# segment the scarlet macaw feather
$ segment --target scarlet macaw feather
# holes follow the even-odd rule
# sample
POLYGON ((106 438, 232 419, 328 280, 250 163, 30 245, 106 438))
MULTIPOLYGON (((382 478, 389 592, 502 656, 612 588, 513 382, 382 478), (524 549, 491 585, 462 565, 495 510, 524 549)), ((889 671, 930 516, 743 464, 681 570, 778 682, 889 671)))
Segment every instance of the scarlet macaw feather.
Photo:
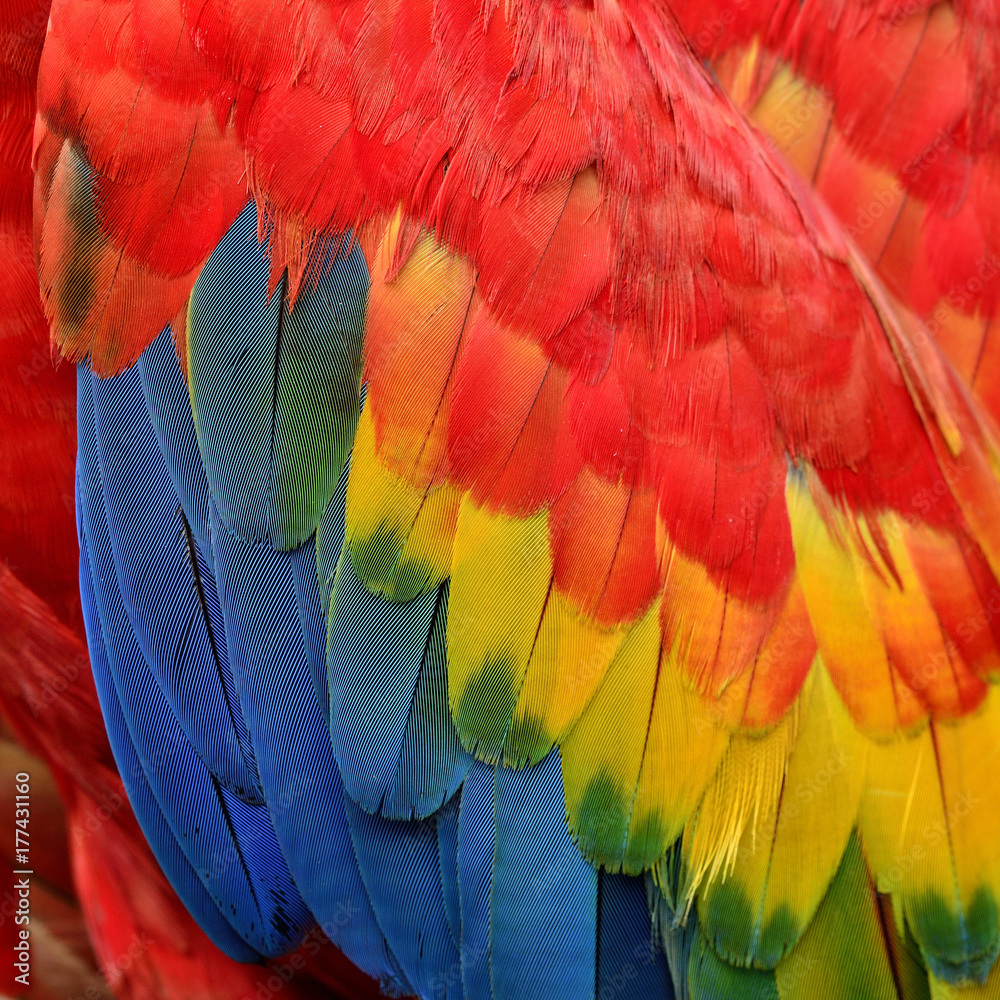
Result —
MULTIPOLYGON (((91 648, 91 660, 99 691, 103 692, 102 707, 105 723, 119 769, 124 776, 129 797, 146 838, 161 866, 186 907, 195 917, 217 947, 231 957, 241 961, 254 961, 258 953, 242 939, 225 919, 181 848, 150 787, 130 736, 114 687, 104 648, 95 644, 91 648)), ((80 576, 85 618, 93 631, 99 629, 86 538, 81 535, 81 557, 88 560, 80 576)))
POLYGON ((115 570, 105 508, 107 502, 94 427, 101 402, 89 372, 80 370, 80 477, 82 522, 97 612, 98 631, 89 635, 104 642, 112 685, 100 693, 105 701, 117 698, 131 741, 145 777, 176 838, 218 907, 224 899, 229 906, 220 908, 238 934, 260 954, 280 954, 297 944, 308 924, 308 913, 291 879, 263 805, 254 806, 225 790, 188 742, 140 648, 121 597, 122 583, 115 570))
MULTIPOLYGON (((174 316, 212 502, 207 530, 237 687, 277 840, 316 915, 333 901, 310 884, 323 849, 303 839, 342 835, 323 796, 340 794, 324 714, 346 779, 362 881, 387 944, 382 961, 341 930, 338 940, 395 988, 434 993, 454 943, 454 897, 446 880, 425 925, 398 910, 408 892, 401 858, 434 860, 430 825, 394 831, 357 811, 384 809, 386 747, 359 754, 360 733, 397 745, 403 710, 437 718, 445 735, 424 760, 435 800, 452 792, 457 740, 476 758, 461 793, 457 854, 461 968, 466 996, 523 995, 525 961, 550 996, 573 996, 600 983, 602 937, 595 871, 656 872, 651 899, 671 912, 659 928, 676 987, 695 996, 790 996, 837 952, 815 935, 849 911, 842 963, 864 967, 863 989, 905 994, 892 957, 912 937, 932 990, 985 989, 1000 946, 998 809, 983 773, 984 810, 958 811, 1000 744, 993 718, 1000 510, 993 426, 920 324, 968 260, 932 249, 909 205, 924 202, 928 233, 968 233, 971 211, 991 244, 992 17, 982 5, 782 4, 736 11, 703 39, 697 5, 616 4, 299 4, 264 8, 253 0, 148 7, 126 1, 56 7, 40 73, 36 223, 42 292, 57 344, 104 376, 124 369, 174 316), (321 691, 319 607, 333 622, 348 580, 367 589, 372 621, 401 617, 447 582, 446 684, 400 683, 378 724, 380 689, 359 692, 349 649, 339 632, 321 691), (317 302, 364 251, 371 280, 345 282, 338 306, 351 323, 316 323, 317 302), (227 166, 241 148, 271 266, 252 242, 252 207, 230 227, 242 182, 227 166), (888 172, 907 178, 858 233, 849 215, 888 172), (203 227, 178 225, 188 198, 214 189, 203 227), (800 147, 777 109, 786 94, 806 119, 800 147), (341 558, 336 483, 351 446, 341 558), (293 774, 320 772, 326 792, 296 796, 293 774), (783 138, 790 161, 763 141, 743 111, 783 138), (894 931, 885 930, 868 874, 892 902, 894 931), (806 818, 789 799, 825 773, 806 818), (955 138, 937 161, 924 155, 941 130, 955 138), (728 97, 690 48, 714 58, 728 97), (361 357, 368 395, 355 433, 361 357), (857 62, 869 59, 884 85, 871 88, 857 62), (228 228, 193 289, 198 263, 228 228), (536 869, 566 855, 546 883, 536 869)), ((993 302, 980 288, 952 311, 973 318, 993 302)))
POLYGON ((148 413, 137 366, 124 373, 109 392, 110 383, 94 382, 96 440, 109 542, 121 599, 139 647, 186 738, 221 784, 246 802, 264 805, 254 752, 242 715, 233 675, 213 568, 198 545, 166 471, 148 413), (137 537, 156 537, 157 546, 136 544, 137 537))

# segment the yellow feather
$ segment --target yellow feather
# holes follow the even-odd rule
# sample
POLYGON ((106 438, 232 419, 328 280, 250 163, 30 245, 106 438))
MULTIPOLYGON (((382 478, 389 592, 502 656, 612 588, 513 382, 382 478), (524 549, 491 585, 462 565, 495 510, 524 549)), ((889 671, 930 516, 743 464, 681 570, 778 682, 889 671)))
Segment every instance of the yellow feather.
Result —
POLYGON ((807 930, 788 956, 780 961, 775 969, 779 1000, 815 1000, 824 996, 856 1000, 913 1000, 926 995, 926 984, 920 992, 922 972, 906 955, 887 941, 879 904, 855 836, 848 841, 836 874, 807 930))
POLYGON ((630 629, 596 693, 561 744, 564 784, 570 829, 585 856, 613 870, 637 873, 654 864, 680 832, 715 770, 729 740, 725 728, 715 720, 708 704, 685 684, 674 656, 662 654, 659 608, 655 606, 630 629))
POLYGON ((447 484, 420 489, 386 469, 376 451, 371 412, 367 407, 361 416, 352 454, 345 510, 346 538, 360 579, 371 589, 392 600, 409 600, 447 578, 451 567, 452 545, 461 493, 455 487, 447 484))
POLYGON ((859 815, 862 842, 879 891, 894 894, 898 915, 906 917, 932 969, 939 972, 951 965, 953 975, 971 975, 998 945, 997 904, 1000 894, 1000 789, 995 779, 1000 762, 1000 692, 992 688, 984 706, 975 714, 954 722, 933 722, 918 735, 871 747, 869 769, 859 815))
POLYGON ((794 473, 789 476, 786 495, 798 573, 815 634, 826 665, 855 722, 868 733, 890 735, 902 725, 912 725, 923 713, 923 708, 905 685, 900 684, 890 668, 879 623, 873 619, 868 591, 877 584, 869 578, 875 573, 867 553, 861 550, 860 529, 834 509, 819 482, 794 473), (817 507, 816 496, 823 504, 823 514, 817 507))
POLYGON ((963 900, 971 900, 978 887, 985 886, 996 901, 1000 901, 1000 731, 1000 690, 992 686, 981 710, 956 721, 935 722, 932 726, 945 815, 949 828, 949 838, 960 894, 963 900))
POLYGON ((762 739, 745 736, 733 738, 728 756, 685 835, 690 895, 701 878, 706 880, 699 893, 699 912, 702 928, 722 954, 741 964, 752 962, 770 967, 780 961, 807 927, 839 865, 856 817, 865 775, 867 741, 857 732, 818 657, 798 702, 779 727, 762 739), (780 760, 781 751, 787 751, 787 763, 780 760), (775 774, 782 775, 776 791, 775 774))
POLYGON ((684 851, 687 873, 684 893, 690 902, 702 882, 728 878, 732 873, 740 856, 751 867, 766 864, 766 841, 758 839, 767 818, 775 814, 784 781, 788 755, 795 738, 798 722, 798 702, 775 727, 761 736, 738 732, 734 733, 716 774, 708 787, 695 815, 684 831, 684 851))
POLYGON ((770 83, 750 112, 754 121, 777 145, 797 169, 805 176, 812 176, 824 146, 829 141, 828 132, 831 127, 832 103, 820 89, 811 86, 795 75, 789 67, 782 67, 774 75, 770 83))
POLYGON ((857 815, 866 772, 868 743, 855 728, 819 657, 813 667, 811 691, 803 692, 803 712, 799 727, 799 735, 790 756, 771 852, 771 868, 766 890, 764 920, 784 906, 807 921, 821 900, 826 884, 836 870, 857 815))
POLYGON ((546 513, 523 519, 489 512, 466 497, 462 502, 455 537, 447 630, 449 700, 461 739, 484 758, 495 762, 500 758, 551 587, 552 573, 546 513))
POLYGON ((507 762, 515 765, 537 762, 578 718, 593 696, 628 631, 627 625, 608 629, 584 617, 568 598, 554 588, 549 594, 518 700, 505 756, 507 762))

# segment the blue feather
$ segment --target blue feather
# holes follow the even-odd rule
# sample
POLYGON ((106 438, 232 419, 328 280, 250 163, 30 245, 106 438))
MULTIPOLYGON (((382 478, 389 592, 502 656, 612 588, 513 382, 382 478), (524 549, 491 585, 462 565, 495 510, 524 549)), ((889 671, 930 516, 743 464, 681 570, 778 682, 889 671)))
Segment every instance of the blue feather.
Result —
POLYGON ((567 831, 559 754, 553 752, 537 765, 520 771, 477 762, 468 774, 463 788, 459 823, 458 864, 461 909, 463 978, 467 997, 500 1000, 574 1000, 593 995, 596 979, 597 872, 582 858, 567 831))
POLYGON ((153 676, 132 631, 119 591, 104 506, 105 499, 97 454, 96 425, 90 376, 81 368, 78 384, 78 469, 82 526, 87 545, 99 631, 104 640, 110 676, 135 751, 151 790, 176 839, 211 897, 243 939, 262 955, 277 955, 294 948, 312 922, 291 880, 264 808, 244 803, 221 787, 192 749, 153 676))
POLYGON ((201 462, 187 388, 177 359, 169 326, 149 345, 136 362, 148 413, 171 480, 187 519, 203 552, 209 552, 209 496, 208 483, 201 462))
POLYGON ((219 614, 214 579, 201 554, 172 485, 150 421, 138 371, 134 366, 113 379, 89 378, 93 396, 99 461, 111 547, 121 596, 135 639, 188 739, 222 785, 248 802, 262 802, 251 748, 229 666, 224 628, 219 614))
POLYGON ((644 878, 609 873, 601 871, 599 875, 598 908, 597 1000, 623 1000, 630 997, 656 997, 673 1000, 673 989, 665 957, 653 935, 644 878))
POLYGON ((359 877, 343 806, 343 791, 326 724, 313 687, 295 582, 313 587, 318 605, 314 544, 310 542, 291 553, 245 543, 224 526, 213 504, 210 511, 213 551, 232 664, 269 809, 285 857, 322 929, 359 967, 388 985, 402 988, 398 967, 386 946, 359 877))
POLYGON ((328 696, 326 680, 326 646, 327 632, 326 617, 320 601, 314 545, 306 544, 292 551, 290 561, 293 573, 294 592, 304 639, 306 656, 314 695, 325 719, 328 713, 328 696))
POLYGON ((461 790, 435 814, 437 830, 441 880, 446 916, 456 947, 461 947, 461 916, 458 880, 458 824, 460 812, 461 790))
POLYGON ((371 593, 357 578, 351 558, 343 556, 336 577, 328 651, 331 735, 348 793, 367 811, 396 819, 423 818, 433 813, 457 790, 473 760, 461 746, 449 712, 446 683, 445 634, 448 589, 446 584, 403 605, 371 593))
POLYGON ((186 908, 217 947, 234 960, 248 962, 259 961, 260 955, 238 935, 210 896, 182 851, 153 795, 130 738, 111 678, 105 645, 97 616, 86 536, 80 532, 80 581, 83 612, 95 682, 109 739, 118 769, 139 824, 160 866, 186 908))
POLYGON ((207 261, 190 297, 188 335, 190 394, 202 460, 220 518, 240 539, 293 549, 312 536, 333 494, 353 439, 358 417, 363 330, 368 284, 367 269, 359 246, 337 258, 335 245, 329 248, 326 269, 315 288, 305 290, 289 313, 284 277, 269 302, 267 296, 269 268, 265 249, 257 240, 257 213, 252 203, 241 214, 207 261))
POLYGON ((379 924, 408 981, 420 997, 460 1000, 462 994, 460 957, 447 920, 442 887, 435 819, 412 822, 401 822, 370 815, 346 796, 345 806, 360 871, 379 924))

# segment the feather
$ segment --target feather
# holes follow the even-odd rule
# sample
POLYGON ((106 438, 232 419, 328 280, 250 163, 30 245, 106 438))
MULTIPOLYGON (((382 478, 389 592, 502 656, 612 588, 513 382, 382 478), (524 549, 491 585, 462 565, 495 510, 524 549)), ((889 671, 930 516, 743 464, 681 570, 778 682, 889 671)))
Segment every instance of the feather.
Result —
POLYGON ((210 552, 209 517, 209 489, 198 449, 188 392, 170 336, 169 328, 164 330, 143 353, 136 362, 148 411, 164 461, 187 520, 203 553, 210 552))
POLYGON ((1000 816, 992 774, 1000 748, 1000 700, 994 687, 981 710, 958 725, 933 722, 913 738, 871 747, 867 778, 859 815, 860 840, 879 891, 892 893, 921 949, 929 970, 943 982, 984 981, 1000 950, 997 898, 1000 893, 1000 816))
POLYGON ((368 588, 394 601, 409 601, 448 578, 459 498, 458 490, 446 485, 418 489, 386 467, 377 452, 376 431, 369 406, 361 416, 352 454, 352 472, 346 499, 346 535, 356 573, 368 588))
POLYGON ((524 520, 493 514, 469 501, 463 502, 456 535, 447 625, 449 697, 458 730, 466 746, 487 762, 500 760, 524 675, 532 653, 551 578, 544 513, 524 520))
POLYGON ((435 815, 443 897, 446 915, 456 948, 461 947, 461 909, 458 878, 458 828, 459 824, 461 795, 456 793, 435 815))
POLYGON ((597 984, 596 1000, 611 1000, 623 996, 661 997, 665 1000, 673 1000, 673 992, 665 957, 654 937, 643 878, 609 874, 603 871, 599 873, 598 900, 597 984))
POLYGON ((192 746, 222 785, 248 802, 262 803, 253 755, 233 681, 213 576, 197 545, 173 487, 149 419, 139 374, 134 366, 109 382, 90 375, 88 390, 93 393, 98 457, 112 553, 120 592, 132 632, 160 688, 192 746))
POLYGON ((247 805, 220 786, 191 748, 154 679, 131 630, 119 592, 105 512, 98 457, 91 376, 81 368, 78 394, 79 476, 83 530, 87 538, 100 632, 104 638, 112 681, 133 744, 152 791, 178 842, 218 907, 224 911, 241 937, 263 955, 276 955, 295 947, 309 925, 309 914, 291 880, 265 807, 247 805))
POLYGON ((257 215, 252 203, 244 210, 206 264, 193 291, 188 316, 188 366, 192 406, 204 468, 222 521, 242 538, 255 543, 268 542, 282 549, 294 549, 312 535, 336 488, 357 424, 361 363, 361 341, 368 275, 357 245, 344 256, 339 248, 350 245, 350 234, 327 249, 326 269, 315 289, 303 292, 290 312, 286 279, 281 279, 281 291, 268 301, 268 261, 264 248, 256 241, 257 215))
POLYGON ((696 911, 692 914, 687 907, 682 891, 682 882, 686 873, 679 839, 668 850, 651 875, 647 876, 651 913, 668 966, 675 1000, 691 1000, 688 985, 688 971, 692 951, 701 938, 696 911))
MULTIPOLYGON (((987 684, 973 673, 943 629, 941 619, 932 603, 934 591, 923 583, 911 553, 911 545, 922 545, 925 555, 933 555, 932 547, 950 541, 927 527, 917 530, 886 513, 876 520, 852 523, 830 509, 829 498, 818 484, 811 488, 796 474, 788 478, 796 550, 801 553, 801 579, 824 658, 846 703, 864 731, 884 735, 899 728, 909 728, 930 713, 937 717, 956 717, 975 709, 986 695, 987 684), (828 528, 817 514, 824 509, 829 524, 828 528)), ((971 586, 967 586, 966 614, 973 614, 980 601, 971 586)))
POLYGON ((296 588, 306 583, 315 590, 309 601, 318 604, 318 583, 315 576, 315 549, 310 540, 291 553, 244 542, 224 526, 213 502, 210 507, 214 562, 233 672, 256 757, 261 782, 280 847, 309 907, 324 932, 364 971, 389 985, 399 981, 398 969, 374 920, 368 899, 360 882, 342 802, 343 791, 326 724, 317 701, 307 653, 308 643, 296 588))
POLYGON ((433 818, 414 822, 400 822, 369 815, 347 795, 345 807, 361 875, 380 926, 393 953, 415 994, 427 997, 462 998, 461 961, 447 921, 440 871, 436 823, 433 818), (399 905, 404 898, 420 902, 410 907, 399 905))
POLYGON ((352 560, 345 554, 341 559, 331 610, 328 655, 331 736, 348 794, 365 810, 393 819, 426 818, 456 792, 471 764, 471 758, 462 748, 448 712, 444 634, 448 602, 448 585, 427 592, 408 604, 396 604, 368 591, 356 578, 352 560))
POLYGON ((882 928, 888 945, 893 974, 902 1000, 931 1000, 931 988, 929 980, 929 974, 917 943, 905 922, 901 929, 897 923, 896 916, 893 912, 892 897, 879 895, 878 900, 882 928))
POLYGON ((993 1000, 1000 988, 1000 972, 995 964, 986 982, 963 983, 958 985, 937 978, 931 973, 930 977, 930 1000, 993 1000))
POLYGON ((692 872, 713 869, 698 897, 699 923, 717 953, 733 964, 772 968, 792 949, 811 921, 841 860, 857 816, 867 763, 867 744, 855 730, 824 669, 817 663, 801 697, 791 741, 781 724, 765 736, 734 736, 726 756, 685 836, 685 856, 692 872), (751 763, 756 772, 749 781, 736 759, 751 763), (745 813, 738 819, 741 802, 745 813))
POLYGON ((81 592, 88 637, 90 641, 91 661, 102 710, 118 769, 142 830, 167 878, 199 925, 221 951, 237 961, 250 962, 259 960, 259 954, 239 936, 207 891, 181 849, 150 788, 130 737, 111 676, 95 602, 86 534, 80 533, 81 592))
POLYGON ((366 328, 366 376, 373 409, 378 413, 377 434, 385 467, 419 485, 431 483, 445 455, 447 406, 451 390, 451 376, 461 351, 463 338, 479 307, 473 271, 465 261, 448 252, 428 233, 410 226, 397 214, 382 231, 371 267, 372 282, 366 328), (417 380, 412 393, 399 392, 405 371, 417 380))
MULTIPOLYGON (((295 551, 290 560, 296 605, 298 609, 301 628, 313 691, 324 718, 328 718, 328 695, 326 677, 327 620, 320 591, 317 570, 316 545, 307 543, 295 551)), ((330 505, 343 504, 343 491, 340 483, 330 505)))
POLYGON ((687 688, 676 661, 661 645, 657 608, 652 609, 630 630, 590 704, 562 742, 562 763, 569 827, 585 856, 598 860, 609 870, 637 874, 660 859, 693 812, 725 752, 730 737, 711 706, 687 688))
MULTIPOLYGON (((852 827, 877 885, 892 898, 897 946, 913 937, 937 994, 985 988, 999 947, 995 692, 1000 634, 992 610, 1000 567, 1000 496, 993 429, 915 318, 945 303, 947 336, 984 347, 961 355, 965 375, 995 397, 992 290, 951 302, 946 290, 996 245, 996 14, 987 3, 778 3, 725 9, 713 0, 602 4, 348 3, 343 9, 210 0, 187 12, 177 52, 188 73, 144 73, 171 60, 139 49, 127 4, 79 9, 59 0, 39 92, 38 264, 57 340, 100 372, 117 371, 161 325, 226 214, 227 192, 187 241, 174 203, 137 200, 159 171, 191 193, 176 156, 189 149, 195 187, 209 162, 244 162, 270 255, 253 240, 254 206, 247 208, 198 280, 183 334, 199 448, 214 502, 207 528, 229 651, 264 790, 298 881, 313 879, 324 835, 338 859, 389 843, 390 815, 407 816, 427 887, 436 846, 435 949, 459 943, 466 996, 591 995, 600 988, 600 879, 657 868, 670 926, 660 928, 678 994, 765 997, 797 989, 790 962, 849 882, 852 907, 864 898, 852 827), (780 129, 778 81, 810 119, 793 171, 742 116, 718 79, 780 129), (841 750, 854 759, 816 795, 810 816, 794 815, 788 796, 841 750), (451 875, 451 800, 440 820, 419 819, 453 792, 469 754, 456 832, 457 920, 451 875), (403 649, 372 642, 360 621, 369 614, 414 639, 403 649), (880 217, 852 230, 849 214, 883 184, 892 186, 880 217), (355 231, 373 267, 368 316, 360 265, 348 279, 355 231), (329 736, 343 761, 354 840, 328 797, 343 793, 329 736), (319 302, 326 284, 342 279, 349 323, 319 302), (427 663, 421 644, 446 613, 442 654, 427 663), (334 493, 354 437, 342 532, 334 493), (319 650, 324 613, 330 624, 329 704, 319 650), (939 162, 922 162, 938 128, 950 137, 939 162), (363 325, 368 401, 357 420, 363 325), (720 19, 708 42, 690 38, 708 12, 720 19), (440 711, 445 690, 462 752, 440 711), (290 772, 322 791, 303 797, 290 772), (702 64, 738 45, 728 65, 702 64), (525 963, 552 981, 526 982, 525 963)), ((398 964, 375 928, 370 964, 405 989, 404 965, 429 984, 408 925, 388 900, 404 873, 378 871, 375 854, 365 859, 368 887, 407 956, 398 964)), ((867 946, 873 908, 859 908, 857 947, 867 946)))
POLYGON ((356 467, 347 502, 347 534, 358 577, 369 587, 393 599, 409 599, 448 577, 458 503, 458 492, 439 483, 446 460, 446 433, 452 375, 464 333, 478 306, 470 267, 436 245, 429 235, 416 233, 408 240, 397 216, 385 229, 372 265, 373 279, 366 322, 365 361, 369 408, 359 427, 353 460, 356 467), (400 393, 401 377, 410 381, 413 392, 400 393))
POLYGON ((463 334, 461 352, 455 364, 447 449, 450 476, 468 490, 474 504, 521 516, 530 515, 558 498, 579 473, 583 463, 572 432, 568 402, 569 376, 562 366, 554 365, 540 346, 500 323, 489 309, 480 309, 463 334))
POLYGON ((705 937, 701 935, 696 937, 691 949, 687 975, 687 984, 690 1000, 780 1000, 774 972, 733 966, 726 963, 716 954, 705 937))
POLYGON ((338 482, 337 489, 316 530, 315 554, 316 572, 319 588, 320 607, 325 620, 324 654, 314 679, 318 701, 324 718, 329 726, 330 710, 328 671, 330 613, 334 584, 341 555, 344 545, 344 517, 346 488, 349 481, 350 458, 338 482))
POLYGON ((68 140, 63 143, 56 159, 39 240, 39 278, 43 301, 55 340, 71 360, 87 359, 93 371, 112 376, 133 362, 147 344, 175 314, 187 297, 196 275, 191 273, 177 277, 162 275, 121 253, 101 229, 94 198, 94 174, 83 152, 68 140))
MULTIPOLYGON (((809 929, 789 956, 777 965, 776 979, 781 1000, 802 1000, 826 993, 865 1000, 897 1000, 898 983, 875 892, 863 859, 857 837, 852 835, 836 874, 809 929)), ((910 1000, 910 995, 903 993, 904 1000, 910 1000)))
POLYGON ((597 873, 580 857, 567 832, 557 753, 552 753, 540 765, 520 771, 475 763, 463 786, 458 837, 458 863, 462 935, 462 974, 466 996, 514 1000, 541 995, 555 999, 591 995, 596 982, 597 914, 597 873))
POLYGON ((221 82, 197 52, 180 3, 159 4, 154 15, 140 5, 67 4, 56 1, 52 31, 38 72, 39 124, 63 148, 63 162, 44 194, 47 222, 41 226, 45 252, 43 298, 58 341, 75 356, 89 355, 94 370, 110 376, 130 364, 174 316, 188 296, 204 260, 245 203, 244 157, 233 127, 211 96, 221 82), (64 168, 75 160, 85 165, 90 177, 79 176, 68 184, 64 168))

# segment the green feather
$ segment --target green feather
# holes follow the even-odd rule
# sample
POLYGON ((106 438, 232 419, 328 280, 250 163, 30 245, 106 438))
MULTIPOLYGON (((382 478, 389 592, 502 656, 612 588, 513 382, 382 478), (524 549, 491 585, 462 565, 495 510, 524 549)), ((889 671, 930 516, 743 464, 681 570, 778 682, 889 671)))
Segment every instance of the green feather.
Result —
POLYGON ((781 1000, 814 1000, 820 996, 844 1000, 897 1000, 899 995, 893 961, 879 903, 859 846, 856 834, 852 835, 837 872, 815 916, 797 945, 776 968, 777 984, 781 1000))
MULTIPOLYGON (((780 1000, 774 972, 768 970, 746 969, 729 965, 716 953, 704 935, 699 935, 690 950, 687 981, 690 1000, 780 1000)), ((831 997, 829 993, 812 995, 831 997)))

